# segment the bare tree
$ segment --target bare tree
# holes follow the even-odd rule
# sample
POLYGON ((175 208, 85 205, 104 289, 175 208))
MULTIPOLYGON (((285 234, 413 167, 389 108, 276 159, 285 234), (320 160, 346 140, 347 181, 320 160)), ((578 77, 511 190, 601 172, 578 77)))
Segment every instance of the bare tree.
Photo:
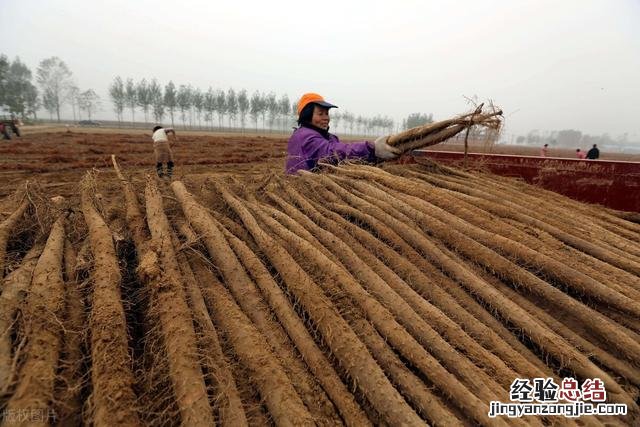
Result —
POLYGON ((223 90, 218 89, 216 92, 216 110, 218 115, 219 125, 220 130, 223 124, 223 120, 227 110, 226 98, 223 90))
POLYGON ((164 101, 164 105, 169 112, 171 119, 171 124, 174 128, 174 114, 177 107, 177 94, 175 86, 173 82, 169 80, 169 83, 165 86, 164 101))
POLYGON ((149 86, 149 90, 150 100, 152 108, 154 118, 157 123, 161 122, 165 114, 165 109, 163 93, 162 88, 158 83, 156 79, 153 79, 149 86))
POLYGON ((382 128, 383 124, 382 117, 378 115, 372 119, 372 124, 373 132, 377 134, 379 134, 381 133, 380 128, 382 128))
MULTIPOLYGON (((384 121, 386 132, 387 133, 391 134, 394 133, 395 123, 393 119, 387 116, 385 116, 384 119, 384 121)), ((431 117, 431 121, 433 121, 432 116, 431 117)))
POLYGON ((282 125, 282 129, 284 130, 286 125, 287 117, 289 116, 290 110, 290 101, 288 95, 284 94, 280 99, 278 103, 278 113, 281 117, 282 125))
POLYGON ((372 135, 373 133, 373 119, 365 117, 364 116, 362 126, 363 124, 363 130, 365 135, 372 135))
POLYGON ((92 114, 99 110, 101 107, 101 99, 92 88, 81 93, 80 94, 78 99, 80 109, 87 112, 88 118, 90 121, 92 118, 92 114))
POLYGON ((213 127, 213 115, 216 110, 216 93, 210 86, 204 97, 204 108, 206 112, 205 118, 210 124, 211 130, 213 127))
POLYGON ((240 115, 241 125, 243 131, 244 131, 246 122, 246 116, 248 111, 250 107, 250 103, 246 89, 242 89, 238 95, 238 107, 240 115))
POLYGON ((132 126, 135 122, 135 110, 138 103, 136 86, 132 78, 128 78, 125 87, 125 95, 126 103, 131 110, 132 120, 132 126))
POLYGON ((55 112, 58 122, 60 121, 60 109, 67 97, 67 93, 72 83, 72 73, 64 62, 57 57, 51 57, 40 62, 37 72, 37 80, 43 91, 43 93, 46 97, 45 107, 51 112, 55 112))
POLYGON ((201 117, 204 107, 204 97, 201 90, 197 88, 195 88, 192 93, 193 107, 195 109, 199 129, 201 126, 201 117))
POLYGON ((266 115, 268 111, 268 96, 262 92, 261 96, 260 109, 260 113, 262 117, 262 129, 265 130, 266 128, 265 122, 266 118, 266 115))
POLYGON ((260 113, 262 109, 261 105, 262 103, 262 99, 261 95, 259 91, 255 91, 251 98, 250 103, 250 115, 255 124, 255 128, 257 132, 258 126, 258 120, 260 113))
POLYGON ((353 130, 355 119, 355 117, 353 113, 346 111, 342 114, 342 118, 345 122, 345 123, 349 125, 350 134, 353 134, 353 130))
POLYGON ((117 76, 109 87, 109 95, 113 104, 114 108, 114 112, 116 113, 119 123, 121 123, 124 109, 126 104, 126 100, 124 84, 121 77, 117 76))
POLYGON ((148 123, 148 115, 151 105, 151 99, 148 82, 144 78, 136 85, 137 105, 143 109, 145 119, 145 123, 148 123))
POLYGON ((181 118, 183 123, 183 127, 187 128, 186 127, 186 123, 187 113, 189 113, 193 102, 192 95, 192 89, 190 85, 180 85, 177 94, 176 100, 181 112, 181 118))
POLYGON ((279 108, 275 93, 271 92, 267 95, 266 102, 266 106, 269 113, 269 125, 270 129, 273 129, 273 126, 278 114, 279 108))
POLYGON ((233 121, 235 126, 235 120, 237 116, 238 110, 238 104, 236 94, 234 90, 230 88, 227 93, 226 103, 227 107, 227 111, 229 115, 229 125, 230 129, 232 126, 231 122, 233 121))
POLYGON ((66 99, 70 104, 72 108, 72 112, 74 121, 81 119, 81 115, 79 105, 80 89, 75 84, 71 84, 68 89, 66 95, 66 99))
POLYGON ((334 131, 337 131, 341 120, 342 119, 342 115, 337 111, 334 112, 336 113, 332 113, 330 117, 331 117, 331 122, 333 122, 334 131))
POLYGON ((35 120, 37 120, 37 112, 39 108, 40 108, 42 104, 36 88, 33 84, 32 86, 28 88, 25 94, 26 110, 27 116, 32 115, 35 120))
POLYGON ((42 101, 43 107, 48 111, 50 115, 50 119, 53 120, 53 115, 56 111, 56 107, 55 96, 51 91, 50 89, 45 89, 43 90, 42 101))

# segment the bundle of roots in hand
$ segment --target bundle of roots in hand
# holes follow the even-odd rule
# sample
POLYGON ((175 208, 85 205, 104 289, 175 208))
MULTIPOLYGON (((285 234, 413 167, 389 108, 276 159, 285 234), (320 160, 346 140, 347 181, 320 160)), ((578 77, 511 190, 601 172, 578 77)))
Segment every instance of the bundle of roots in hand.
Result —
POLYGON ((455 136, 459 133, 475 125, 481 126, 495 130, 499 130, 502 123, 502 111, 491 106, 491 111, 483 112, 483 108, 484 104, 480 104, 474 111, 456 118, 431 123, 413 128, 401 133, 390 136, 388 140, 388 144, 397 148, 403 153, 416 149, 434 145, 442 142, 455 136))

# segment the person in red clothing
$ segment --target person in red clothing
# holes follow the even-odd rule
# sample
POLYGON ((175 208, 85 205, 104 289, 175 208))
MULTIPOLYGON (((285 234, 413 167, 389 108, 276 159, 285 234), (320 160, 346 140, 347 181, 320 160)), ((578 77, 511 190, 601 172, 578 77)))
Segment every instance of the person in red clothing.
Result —
POLYGON ((581 160, 586 158, 586 153, 582 151, 578 148, 576 151, 576 158, 581 159, 581 160))
POLYGON ((545 145, 541 148, 540 155, 542 157, 548 157, 548 144, 543 144, 545 145))

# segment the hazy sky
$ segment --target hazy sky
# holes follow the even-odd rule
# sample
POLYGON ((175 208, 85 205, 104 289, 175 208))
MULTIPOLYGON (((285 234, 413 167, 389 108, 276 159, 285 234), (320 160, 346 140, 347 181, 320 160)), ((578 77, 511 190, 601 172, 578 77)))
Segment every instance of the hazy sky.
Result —
POLYGON ((587 133, 640 134, 640 0, 437 1, 417 0, 376 1, 322 0, 306 1, 210 1, 120 0, 112 1, 37 0, 2 1, 1 52, 12 58, 18 55, 34 72, 42 58, 58 56, 68 64, 82 90, 93 88, 103 97, 104 109, 98 116, 110 116, 111 108, 106 89, 115 76, 158 79, 162 85, 172 80, 177 84, 189 83, 200 88, 263 90, 289 95, 292 100, 311 90, 344 109, 367 116, 386 114, 398 120, 413 112, 432 112, 438 120, 469 110, 464 96, 494 100, 506 113, 507 132, 524 133, 536 128, 541 130, 578 129, 587 133))

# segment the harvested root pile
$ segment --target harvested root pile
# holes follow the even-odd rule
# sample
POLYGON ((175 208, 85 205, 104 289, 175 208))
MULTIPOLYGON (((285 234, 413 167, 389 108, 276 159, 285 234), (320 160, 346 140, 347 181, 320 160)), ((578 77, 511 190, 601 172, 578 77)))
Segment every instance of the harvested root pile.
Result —
MULTIPOLYGON (((347 164, 314 174, 252 182, 243 176, 208 175, 165 184, 150 178, 132 183, 116 168, 118 180, 84 178, 77 212, 32 235, 30 247, 17 246, 7 232, 7 272, 0 297, 0 344, 1 404, 4 411, 43 410, 71 424, 226 425, 545 425, 638 424, 640 415, 640 225, 598 207, 585 205, 509 179, 440 167, 396 165, 384 169, 347 164), (492 418, 488 416, 490 401, 509 402, 514 379, 552 378, 558 386, 566 376, 582 382, 596 377, 605 383, 608 403, 627 404, 627 416, 492 418)), ((3 218, 11 230, 17 220, 34 221, 28 207, 18 205, 3 218)), ((491 127, 496 114, 467 116, 451 126, 465 126, 479 119, 491 127)), ((451 129, 443 126, 419 137, 423 139, 451 129)))
POLYGON ((483 103, 473 112, 451 119, 431 123, 413 128, 395 135, 390 136, 388 140, 388 144, 395 147, 403 153, 413 150, 430 146, 443 142, 455 136, 461 132, 469 129, 474 126, 479 126, 498 132, 502 124, 502 111, 492 108, 491 111, 483 112, 483 103))

